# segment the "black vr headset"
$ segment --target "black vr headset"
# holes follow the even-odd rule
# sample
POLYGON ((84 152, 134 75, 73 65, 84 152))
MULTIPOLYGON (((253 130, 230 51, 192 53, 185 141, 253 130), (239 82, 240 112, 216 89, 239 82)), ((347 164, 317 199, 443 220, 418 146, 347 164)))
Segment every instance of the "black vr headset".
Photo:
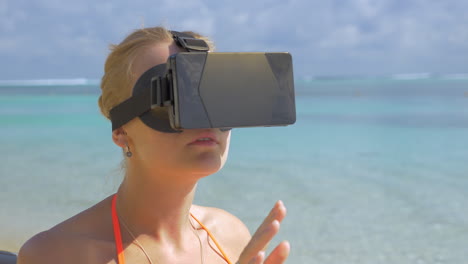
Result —
POLYGON ((171 31, 175 42, 188 52, 181 52, 170 56, 165 64, 157 65, 146 71, 137 81, 134 87, 132 96, 110 110, 113 131, 138 116, 148 126, 156 130, 169 133, 180 132, 186 129, 217 128, 224 130, 240 127, 269 126, 283 126, 293 124, 296 118, 293 75, 291 54, 287 53, 253 52, 242 52, 228 53, 208 52, 209 48, 205 41, 180 32, 171 31))

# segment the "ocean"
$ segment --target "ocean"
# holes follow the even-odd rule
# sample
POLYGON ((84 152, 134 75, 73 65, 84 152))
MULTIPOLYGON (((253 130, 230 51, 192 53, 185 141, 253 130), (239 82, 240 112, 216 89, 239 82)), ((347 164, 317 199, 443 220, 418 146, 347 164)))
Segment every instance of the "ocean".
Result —
MULTIPOLYGON (((394 78, 316 79, 296 82, 297 123, 286 127, 233 129, 228 162, 221 171, 200 181, 195 203, 224 209, 238 216, 253 233, 277 199, 283 200, 289 211, 275 242, 290 240, 292 250, 288 263, 335 264, 373 264, 468 263, 468 78, 394 78)), ((123 153, 111 141, 111 124, 100 115, 97 103, 99 89, 97 83, 78 80, 64 85, 60 82, 0 83, 0 211, 0 249, 16 252, 29 237, 87 208, 116 191, 122 177, 120 165, 123 153)))

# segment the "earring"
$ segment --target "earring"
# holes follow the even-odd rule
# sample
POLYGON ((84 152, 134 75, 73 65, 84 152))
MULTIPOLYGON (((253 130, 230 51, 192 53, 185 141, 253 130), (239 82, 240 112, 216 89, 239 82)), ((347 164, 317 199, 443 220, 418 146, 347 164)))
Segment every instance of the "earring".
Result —
POLYGON ((132 152, 131 152, 129 147, 126 143, 126 149, 125 153, 126 151, 126 156, 130 158, 131 156, 132 158, 132 152))

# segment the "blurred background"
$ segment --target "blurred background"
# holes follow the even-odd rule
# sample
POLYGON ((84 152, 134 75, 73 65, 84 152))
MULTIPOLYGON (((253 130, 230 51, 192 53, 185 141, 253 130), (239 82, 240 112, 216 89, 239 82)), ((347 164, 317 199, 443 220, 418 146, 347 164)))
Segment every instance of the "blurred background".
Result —
POLYGON ((292 252, 288 263, 409 263, 465 263, 468 258, 468 115, 468 2, 460 0, 434 1, 411 0, 295 1, 136 1, 0 0, 0 148, 3 154, 0 160, 0 249, 16 252, 28 238, 91 206, 115 191, 121 180, 121 150, 111 142, 111 124, 100 115, 97 105, 100 79, 109 45, 117 43, 136 28, 162 25, 174 30, 194 30, 213 38, 218 51, 289 51, 293 55, 296 94, 297 124, 287 127, 234 129, 229 160, 221 172, 200 181, 195 203, 222 208, 240 217, 253 233, 276 200, 282 199, 288 208, 288 213, 276 242, 287 238, 291 242, 292 252))

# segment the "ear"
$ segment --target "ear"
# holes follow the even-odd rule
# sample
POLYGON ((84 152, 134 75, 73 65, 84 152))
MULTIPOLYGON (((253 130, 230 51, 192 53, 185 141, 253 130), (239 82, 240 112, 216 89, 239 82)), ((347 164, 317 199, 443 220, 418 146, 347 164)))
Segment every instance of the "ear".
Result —
POLYGON ((127 143, 127 135, 123 127, 121 127, 112 131, 112 139, 116 145, 122 148, 126 147, 127 143))

